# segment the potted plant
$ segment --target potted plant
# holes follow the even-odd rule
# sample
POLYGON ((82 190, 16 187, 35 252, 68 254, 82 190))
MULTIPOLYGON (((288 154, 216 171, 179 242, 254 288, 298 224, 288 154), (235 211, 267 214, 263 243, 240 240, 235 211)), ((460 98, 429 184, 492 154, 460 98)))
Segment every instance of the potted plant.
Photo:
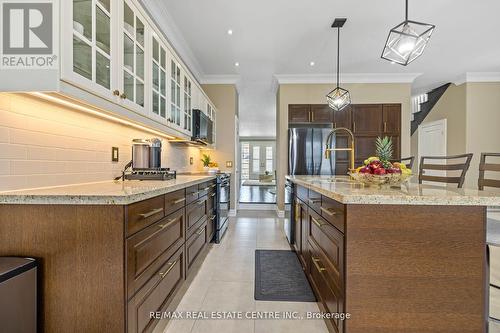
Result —
POLYGON ((202 154, 202 158, 201 161, 203 164, 203 169, 206 171, 208 171, 212 162, 210 155, 206 154, 202 154))

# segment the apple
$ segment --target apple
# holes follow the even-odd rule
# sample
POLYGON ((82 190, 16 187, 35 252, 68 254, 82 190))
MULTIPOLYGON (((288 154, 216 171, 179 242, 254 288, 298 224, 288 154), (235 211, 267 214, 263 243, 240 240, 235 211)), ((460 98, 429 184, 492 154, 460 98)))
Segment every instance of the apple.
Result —
POLYGON ((371 171, 370 167, 366 166, 367 167, 362 167, 359 172, 362 173, 366 174, 367 173, 371 173, 371 171))
POLYGON ((384 175, 386 174, 386 170, 383 168, 380 167, 376 169, 375 168, 374 173, 376 175, 384 175))

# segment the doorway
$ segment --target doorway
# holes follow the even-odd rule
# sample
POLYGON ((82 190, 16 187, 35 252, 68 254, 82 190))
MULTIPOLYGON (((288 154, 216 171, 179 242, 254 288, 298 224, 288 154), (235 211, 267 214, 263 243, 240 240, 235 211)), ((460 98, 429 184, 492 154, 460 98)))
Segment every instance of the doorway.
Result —
MULTIPOLYGON (((418 161, 423 156, 447 156, 447 122, 446 118, 441 120, 435 121, 423 124, 419 126, 418 137, 418 161)), ((436 170, 427 170, 426 174, 434 176, 446 176, 446 171, 436 170)), ((438 163, 446 163, 445 160, 438 160, 432 163, 440 164, 438 163)), ((443 183, 433 183, 433 185, 440 185, 447 186, 443 183)))
POLYGON ((275 140, 242 140, 240 143, 240 189, 239 202, 243 204, 276 204, 276 144, 275 140))

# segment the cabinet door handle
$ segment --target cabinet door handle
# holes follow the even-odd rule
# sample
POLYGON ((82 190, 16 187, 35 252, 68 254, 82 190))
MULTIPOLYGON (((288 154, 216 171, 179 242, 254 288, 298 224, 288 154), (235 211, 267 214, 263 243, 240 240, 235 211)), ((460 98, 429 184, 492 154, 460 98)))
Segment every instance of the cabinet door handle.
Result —
POLYGON ((326 270, 326 268, 320 266, 320 259, 318 258, 312 257, 313 264, 314 264, 319 272, 327 271, 326 270))
POLYGON ((214 197, 216 194, 216 193, 214 193, 210 195, 212 196, 210 197, 214 197))
POLYGON ((356 124, 354 120, 353 122, 353 131, 355 134, 356 130, 356 124))
POLYGON ((314 224, 316 224, 319 228, 323 228, 321 227, 326 223, 322 223, 317 220, 313 217, 311 217, 312 220, 314 224))
POLYGON ((204 227, 200 227, 196 233, 199 235, 201 235, 203 233, 204 229, 204 227))
POLYGON ((387 132, 387 122, 384 122, 384 132, 387 132))
POLYGON ((216 217, 216 215, 212 215, 214 216, 210 217, 210 221, 211 219, 213 221, 216 217))
POLYGON ((157 226, 161 229, 162 229, 162 230, 167 228, 174 223, 177 219, 175 217, 174 219, 170 219, 166 224, 161 224, 157 226))
POLYGON ((335 121, 334 124, 334 128, 337 128, 337 125, 335 121))
POLYGON ((174 199, 173 204, 177 204, 185 201, 187 199, 185 198, 181 198, 176 200, 175 201, 174 199))
POLYGON ((161 208, 157 208, 150 211, 146 213, 140 214, 138 215, 143 219, 145 219, 150 217, 163 211, 163 207, 161 208))
POLYGON ((333 210, 322 207, 320 207, 321 211, 327 215, 330 216, 334 216, 338 213, 334 211, 333 210))
POLYGON ((114 90, 113 93, 114 96, 120 96, 120 94, 119 90, 114 90))
POLYGON ((177 260, 172 263, 168 262, 169 268, 164 273, 160 272, 159 274, 162 279, 166 276, 167 276, 169 272, 173 269, 173 267, 177 264, 178 260, 177 260))
POLYGON ((311 122, 314 122, 314 114, 311 110, 310 115, 311 113, 311 122))

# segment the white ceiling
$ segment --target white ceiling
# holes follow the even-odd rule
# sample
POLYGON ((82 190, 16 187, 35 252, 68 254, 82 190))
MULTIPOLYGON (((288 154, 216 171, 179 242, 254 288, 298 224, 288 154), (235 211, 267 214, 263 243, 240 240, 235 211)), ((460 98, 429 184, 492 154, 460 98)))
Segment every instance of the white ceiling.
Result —
POLYGON ((275 99, 273 94, 265 92, 271 89, 273 76, 277 74, 324 75, 333 74, 335 61, 336 32, 329 27, 336 16, 349 18, 341 33, 341 69, 343 73, 355 74, 378 73, 422 73, 414 82, 413 91, 420 92, 457 79, 465 72, 500 72, 500 21, 497 16, 500 11, 500 0, 410 0, 410 19, 435 24, 437 27, 423 56, 407 67, 391 64, 379 58, 389 30, 404 20, 404 0, 250 0, 142 0, 166 33, 175 47, 201 81, 208 80, 213 76, 230 75, 239 75, 241 135, 270 135, 275 125, 273 114, 275 99), (228 28, 234 30, 232 37, 227 34, 228 28), (310 61, 316 62, 314 68, 309 65, 310 61), (248 133, 247 128, 254 128, 252 133, 248 133), (233 65, 239 61, 239 68, 233 65))

